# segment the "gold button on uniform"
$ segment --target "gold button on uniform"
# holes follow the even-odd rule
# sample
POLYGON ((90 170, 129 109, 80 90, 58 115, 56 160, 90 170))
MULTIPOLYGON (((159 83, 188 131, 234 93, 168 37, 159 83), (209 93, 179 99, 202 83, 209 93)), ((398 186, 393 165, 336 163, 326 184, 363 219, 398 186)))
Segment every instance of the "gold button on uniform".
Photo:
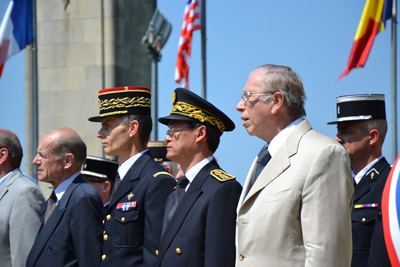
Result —
POLYGON ((106 260, 106 254, 104 254, 103 253, 102 258, 103 261, 106 260))
POLYGON ((102 220, 103 226, 105 222, 105 221, 106 220, 102 220))
POLYGON ((180 248, 176 248, 176 253, 180 255, 182 252, 180 248))
POLYGON ((244 260, 244 256, 241 254, 239 254, 239 260, 242 261, 244 260))
POLYGON ((365 222, 367 220, 364 218, 362 218, 362 222, 365 222))
POLYGON ((158 257, 159 254, 159 251, 157 250, 156 249, 155 253, 158 257))
POLYGON ((106 242, 108 239, 108 235, 104 235, 103 237, 106 242))
POLYGON ((109 213, 106 217, 107 220, 109 221, 111 219, 111 215, 109 213))
POLYGON ((125 217, 122 217, 121 220, 121 222, 125 222, 125 217))

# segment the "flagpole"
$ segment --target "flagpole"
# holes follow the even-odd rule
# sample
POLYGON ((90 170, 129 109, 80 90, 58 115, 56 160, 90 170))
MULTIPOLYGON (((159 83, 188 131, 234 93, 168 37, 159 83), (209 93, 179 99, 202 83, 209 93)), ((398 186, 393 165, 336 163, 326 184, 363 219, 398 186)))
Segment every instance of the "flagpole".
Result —
POLYGON ((206 0, 201 0, 201 38, 202 64, 202 90, 201 94, 204 99, 207 99, 207 91, 206 62, 206 39, 207 41, 206 34, 206 0))
POLYGON ((36 154, 38 143, 38 93, 37 54, 37 37, 36 14, 36 0, 31 0, 31 4, 32 42, 29 49, 25 49, 25 121, 25 147, 24 152, 25 172, 37 180, 37 176, 36 165, 32 164, 32 162, 36 154))
MULTIPOLYGON (((32 140, 33 151, 32 156, 32 161, 35 156, 38 144, 38 80, 37 47, 37 20, 36 16, 37 12, 36 7, 36 0, 32 0, 32 90, 33 88, 32 95, 32 119, 33 123, 32 140)), ((33 166, 33 177, 37 178, 36 165, 32 164, 33 166)))
POLYGON ((392 17, 392 35, 391 56, 392 60, 391 61, 391 112, 392 120, 391 118, 392 148, 392 158, 394 162, 397 157, 398 153, 397 142, 397 88, 397 48, 396 50, 397 44, 397 0, 393 0, 392 17))

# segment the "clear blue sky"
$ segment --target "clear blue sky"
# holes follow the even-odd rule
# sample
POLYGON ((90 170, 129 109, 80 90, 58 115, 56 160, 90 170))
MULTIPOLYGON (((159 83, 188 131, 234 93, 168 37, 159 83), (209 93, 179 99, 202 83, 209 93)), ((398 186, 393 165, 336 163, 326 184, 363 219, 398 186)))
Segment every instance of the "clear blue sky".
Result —
MULTIPOLYGON (((207 1, 207 54, 208 100, 225 112, 236 124, 236 130, 222 135, 220 147, 215 155, 223 169, 236 177, 243 184, 250 165, 263 144, 258 138, 249 136, 241 124, 240 113, 235 110, 250 71, 257 66, 268 63, 287 65, 293 68, 302 78, 307 96, 306 105, 307 117, 315 129, 333 138, 336 133, 336 127, 325 123, 336 119, 336 96, 360 93, 381 93, 386 95, 386 109, 389 128, 383 151, 389 162, 393 163, 392 153, 391 118, 390 112, 391 104, 390 88, 391 84, 390 68, 391 30, 390 21, 386 30, 378 34, 365 67, 361 69, 355 69, 339 81, 337 79, 346 67, 356 30, 365 4, 365 0, 306 1, 276 1, 254 0, 246 1, 232 0, 207 1)), ((1 113, 0 128, 7 128, 16 132, 23 141, 24 137, 24 62, 23 52, 7 61, 0 83, 1 113)), ((162 51, 162 58, 159 64, 159 116, 167 115, 172 107, 171 98, 173 90, 178 86, 173 79, 181 24, 185 0, 176 1, 158 1, 158 7, 173 26, 170 38, 162 51)), ((190 89, 201 94, 200 31, 195 31, 193 36, 190 75, 190 89)), ((0 17, 3 17, 8 0, 0 0, 0 17)), ((161 141, 165 136, 166 127, 160 124, 158 137, 161 141)))

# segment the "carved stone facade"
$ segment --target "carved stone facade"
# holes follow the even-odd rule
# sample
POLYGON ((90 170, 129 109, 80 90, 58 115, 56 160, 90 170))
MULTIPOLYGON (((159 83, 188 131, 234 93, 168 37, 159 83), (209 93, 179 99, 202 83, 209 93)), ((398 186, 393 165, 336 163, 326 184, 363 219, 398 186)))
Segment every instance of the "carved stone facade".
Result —
POLYGON ((151 86, 151 60, 141 42, 156 7, 156 0, 61 0, 55 1, 37 0, 38 73, 39 101, 39 141, 48 131, 61 127, 69 127, 77 131, 86 143, 88 150, 88 155, 104 156, 100 141, 95 136, 101 124, 89 122, 88 117, 98 114, 97 92, 102 89, 123 86, 151 86))

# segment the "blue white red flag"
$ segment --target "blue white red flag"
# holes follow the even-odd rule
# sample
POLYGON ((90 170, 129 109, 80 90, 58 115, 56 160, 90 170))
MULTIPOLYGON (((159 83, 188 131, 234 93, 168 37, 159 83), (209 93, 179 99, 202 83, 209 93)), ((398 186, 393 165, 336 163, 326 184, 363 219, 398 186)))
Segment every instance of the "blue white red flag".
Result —
POLYGON ((0 78, 2 73, 6 60, 12 56, 16 54, 25 48, 28 44, 32 43, 32 21, 31 17, 32 13, 32 5, 31 0, 11 0, 9 4, 4 17, 0 26, 0 78))
POLYGON ((199 0, 188 0, 185 7, 184 16, 182 24, 181 33, 179 42, 177 62, 176 66, 175 75, 175 81, 183 87, 189 89, 189 83, 188 79, 189 75, 189 67, 191 51, 191 45, 192 35, 193 31, 201 29, 200 22, 200 13, 199 0))
POLYGON ((387 179, 385 187, 383 192, 382 199, 382 215, 383 223, 384 235, 386 246, 391 263, 393 267, 400 266, 400 199, 400 185, 399 181, 400 169, 400 154, 395 162, 387 179))

